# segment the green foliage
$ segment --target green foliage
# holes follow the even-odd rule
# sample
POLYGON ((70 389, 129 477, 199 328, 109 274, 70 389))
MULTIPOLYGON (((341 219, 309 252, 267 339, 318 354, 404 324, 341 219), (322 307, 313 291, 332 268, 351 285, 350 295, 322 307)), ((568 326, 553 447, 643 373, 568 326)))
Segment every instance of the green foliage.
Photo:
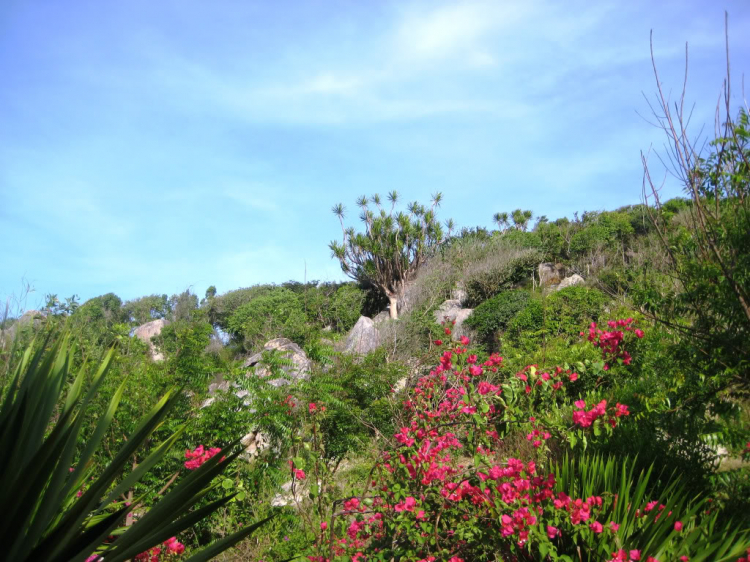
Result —
POLYGON ((527 350, 537 347, 542 339, 561 337, 569 343, 579 338, 580 331, 592 321, 596 321, 603 310, 604 305, 608 302, 608 298, 598 290, 581 286, 572 286, 553 293, 542 299, 531 299, 526 305, 508 324, 505 336, 511 343, 527 350))
POLYGON ((229 318, 242 306, 248 303, 254 298, 266 295, 273 290, 274 286, 270 284, 263 284, 231 291, 207 300, 204 306, 210 323, 218 326, 225 331, 229 331, 229 318))
POLYGON ((485 301, 474 309, 472 313, 465 321, 467 325, 475 330, 478 337, 478 341, 484 345, 488 351, 495 351, 497 347, 497 335, 499 331, 504 331, 508 324, 519 311, 525 307, 530 297, 528 291, 518 290, 514 290, 501 293, 485 301))
POLYGON ((166 294, 160 295, 154 295, 146 296, 126 302, 123 306, 123 313, 128 322, 135 325, 141 325, 153 320, 167 317, 169 313, 169 300, 166 294))
POLYGON ((189 383, 193 387, 199 387, 207 384, 216 366, 216 361, 214 357, 205 353, 206 348, 210 345, 213 327, 205 321, 196 320, 191 322, 173 322, 163 327, 161 333, 156 339, 159 347, 167 356, 166 369, 174 374, 174 382, 181 385, 189 383))
POLYGON ((393 410, 390 401, 393 385, 401 378, 406 376, 406 369, 398 363, 386 363, 385 351, 381 349, 368 354, 360 362, 348 356, 341 356, 333 367, 330 375, 326 373, 315 373, 307 384, 307 397, 314 402, 321 402, 327 405, 328 413, 321 424, 321 428, 326 452, 329 458, 340 459, 352 452, 360 451, 370 444, 374 437, 391 437, 394 427, 393 410))
MULTIPOLYGON (((83 420, 88 406, 99 390, 111 363, 114 350, 109 351, 85 390, 88 368, 82 367, 76 375, 72 373, 74 352, 66 335, 48 349, 46 342, 28 347, 21 361, 11 366, 12 382, 0 405, 0 446, 6 451, 0 464, 0 475, 4 484, 0 496, 4 508, 0 522, 0 534, 8 557, 14 560, 61 562, 83 560, 96 551, 115 562, 128 560, 184 530, 230 501, 232 496, 225 496, 195 512, 188 512, 211 487, 211 481, 225 469, 237 455, 228 447, 178 483, 130 526, 122 527, 126 517, 137 509, 144 510, 140 500, 129 504, 119 501, 120 495, 135 485, 163 458, 182 433, 182 428, 163 441, 126 476, 121 477, 133 454, 140 449, 158 426, 163 423, 178 395, 169 391, 146 415, 106 466, 97 474, 89 463, 112 422, 125 386, 120 386, 90 434, 81 435, 83 420), (115 542, 104 543, 113 534, 119 535, 115 542), (67 394, 62 394, 67 382, 67 394)), ((191 562, 208 559, 252 533, 263 521, 229 536, 190 558, 191 562)))
POLYGON ((365 293, 359 288, 354 285, 347 284, 340 287, 333 296, 328 315, 329 325, 333 326, 338 332, 346 332, 352 328, 360 316, 365 302, 365 293))
POLYGON ((306 325, 306 317, 298 295, 286 288, 275 288, 268 291, 265 295, 252 299, 235 310, 229 318, 227 324, 227 329, 230 334, 241 341, 246 350, 256 349, 266 341, 275 337, 286 337, 299 344, 304 345, 308 332, 306 325))

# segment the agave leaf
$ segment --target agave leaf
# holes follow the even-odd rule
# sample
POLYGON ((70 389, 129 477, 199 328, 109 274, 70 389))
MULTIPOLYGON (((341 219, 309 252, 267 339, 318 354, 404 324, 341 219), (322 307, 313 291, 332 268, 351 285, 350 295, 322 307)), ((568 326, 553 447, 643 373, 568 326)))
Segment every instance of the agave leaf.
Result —
POLYGON ((140 462, 136 468, 112 490, 108 496, 102 501, 103 505, 107 505, 120 495, 140 481, 143 476, 164 457, 184 431, 187 426, 183 425, 171 436, 159 445, 155 449, 144 461, 140 462))
POLYGON ((250 535, 256 530, 270 521, 274 517, 273 515, 268 517, 217 541, 190 557, 186 562, 205 562, 210 560, 222 552, 233 546, 250 535))
MULTIPOLYGON (((124 549, 117 548, 107 558, 108 562, 123 562, 144 551, 153 545, 160 544, 203 519, 230 501, 235 495, 231 494, 213 502, 201 508, 189 513, 181 518, 168 524, 159 526, 157 528, 149 527, 151 531, 140 540, 136 542, 132 542, 124 549)), ((128 531, 117 540, 119 541, 128 536, 128 531)), ((131 527, 142 526, 141 520, 131 527)))

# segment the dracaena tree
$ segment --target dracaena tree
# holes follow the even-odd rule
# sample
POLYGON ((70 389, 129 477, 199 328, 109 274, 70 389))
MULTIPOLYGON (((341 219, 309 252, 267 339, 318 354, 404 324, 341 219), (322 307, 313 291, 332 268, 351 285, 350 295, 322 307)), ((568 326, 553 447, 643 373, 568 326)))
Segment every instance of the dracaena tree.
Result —
MULTIPOLYGON (((333 256, 339 260, 343 271, 353 279, 374 284, 388 297, 390 304, 390 316, 395 320, 398 316, 398 300, 403 294, 407 282, 412 278, 431 250, 444 240, 443 228, 436 218, 436 210, 442 199, 442 193, 433 194, 429 207, 416 202, 408 203, 406 212, 394 212, 399 199, 396 191, 388 193, 387 199, 391 209, 384 208, 380 196, 376 194, 369 198, 363 195, 356 203, 361 208, 360 218, 364 225, 364 232, 355 232, 354 227, 344 227, 345 207, 341 204, 335 205, 332 210, 341 222, 343 237, 342 242, 332 241, 329 246, 333 256), (375 206, 377 210, 370 209, 370 203, 375 206)), ((446 224, 449 236, 453 223, 450 219, 446 224)))

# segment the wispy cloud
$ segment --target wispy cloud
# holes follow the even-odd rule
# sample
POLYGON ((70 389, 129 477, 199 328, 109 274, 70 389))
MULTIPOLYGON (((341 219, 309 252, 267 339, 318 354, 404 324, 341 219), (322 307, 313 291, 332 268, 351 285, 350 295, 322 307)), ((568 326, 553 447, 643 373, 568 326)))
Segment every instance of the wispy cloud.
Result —
MULTIPOLYGON (((124 297, 217 285, 221 291, 253 283, 303 277, 328 279, 342 277, 325 246, 340 233, 328 210, 334 202, 351 203, 357 194, 397 189, 412 201, 438 189, 446 194, 446 214, 462 225, 489 224, 492 212, 520 206, 551 217, 636 201, 640 194, 639 150, 661 139, 634 111, 646 109, 640 93, 654 91, 647 44, 651 28, 664 84, 681 84, 685 40, 691 41, 690 101, 697 100, 696 122, 710 122, 723 71, 723 7, 695 0, 634 1, 474 0, 415 0, 344 3, 206 2, 183 0, 178 4, 133 0, 124 8, 49 4, 45 13, 21 5, 6 18, 9 33, 0 35, 0 121, 0 220, 7 235, 0 237, 0 291, 15 291, 21 274, 38 281, 39 292, 94 294, 114 290, 124 297)), ((750 54, 742 32, 750 26, 750 10, 745 0, 728 0, 734 69, 747 70, 750 54)))

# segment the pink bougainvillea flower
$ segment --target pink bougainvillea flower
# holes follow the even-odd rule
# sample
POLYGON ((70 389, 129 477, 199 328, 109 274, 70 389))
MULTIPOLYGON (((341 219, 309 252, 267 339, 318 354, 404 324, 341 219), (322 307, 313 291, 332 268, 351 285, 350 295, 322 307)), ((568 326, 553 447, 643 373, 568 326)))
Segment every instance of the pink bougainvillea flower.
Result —
POLYGON ((348 511, 352 511, 357 509, 359 507, 360 503, 359 499, 357 498, 352 498, 344 502, 344 509, 348 511))
POLYGON ((304 480, 306 476, 305 472, 303 470, 299 469, 295 469, 293 470, 294 476, 295 478, 299 480, 304 480))
POLYGON ((188 459, 183 465, 189 470, 194 470, 200 467, 204 463, 221 451, 220 448, 215 447, 205 450, 204 445, 200 445, 191 451, 186 449, 185 458, 188 459))

